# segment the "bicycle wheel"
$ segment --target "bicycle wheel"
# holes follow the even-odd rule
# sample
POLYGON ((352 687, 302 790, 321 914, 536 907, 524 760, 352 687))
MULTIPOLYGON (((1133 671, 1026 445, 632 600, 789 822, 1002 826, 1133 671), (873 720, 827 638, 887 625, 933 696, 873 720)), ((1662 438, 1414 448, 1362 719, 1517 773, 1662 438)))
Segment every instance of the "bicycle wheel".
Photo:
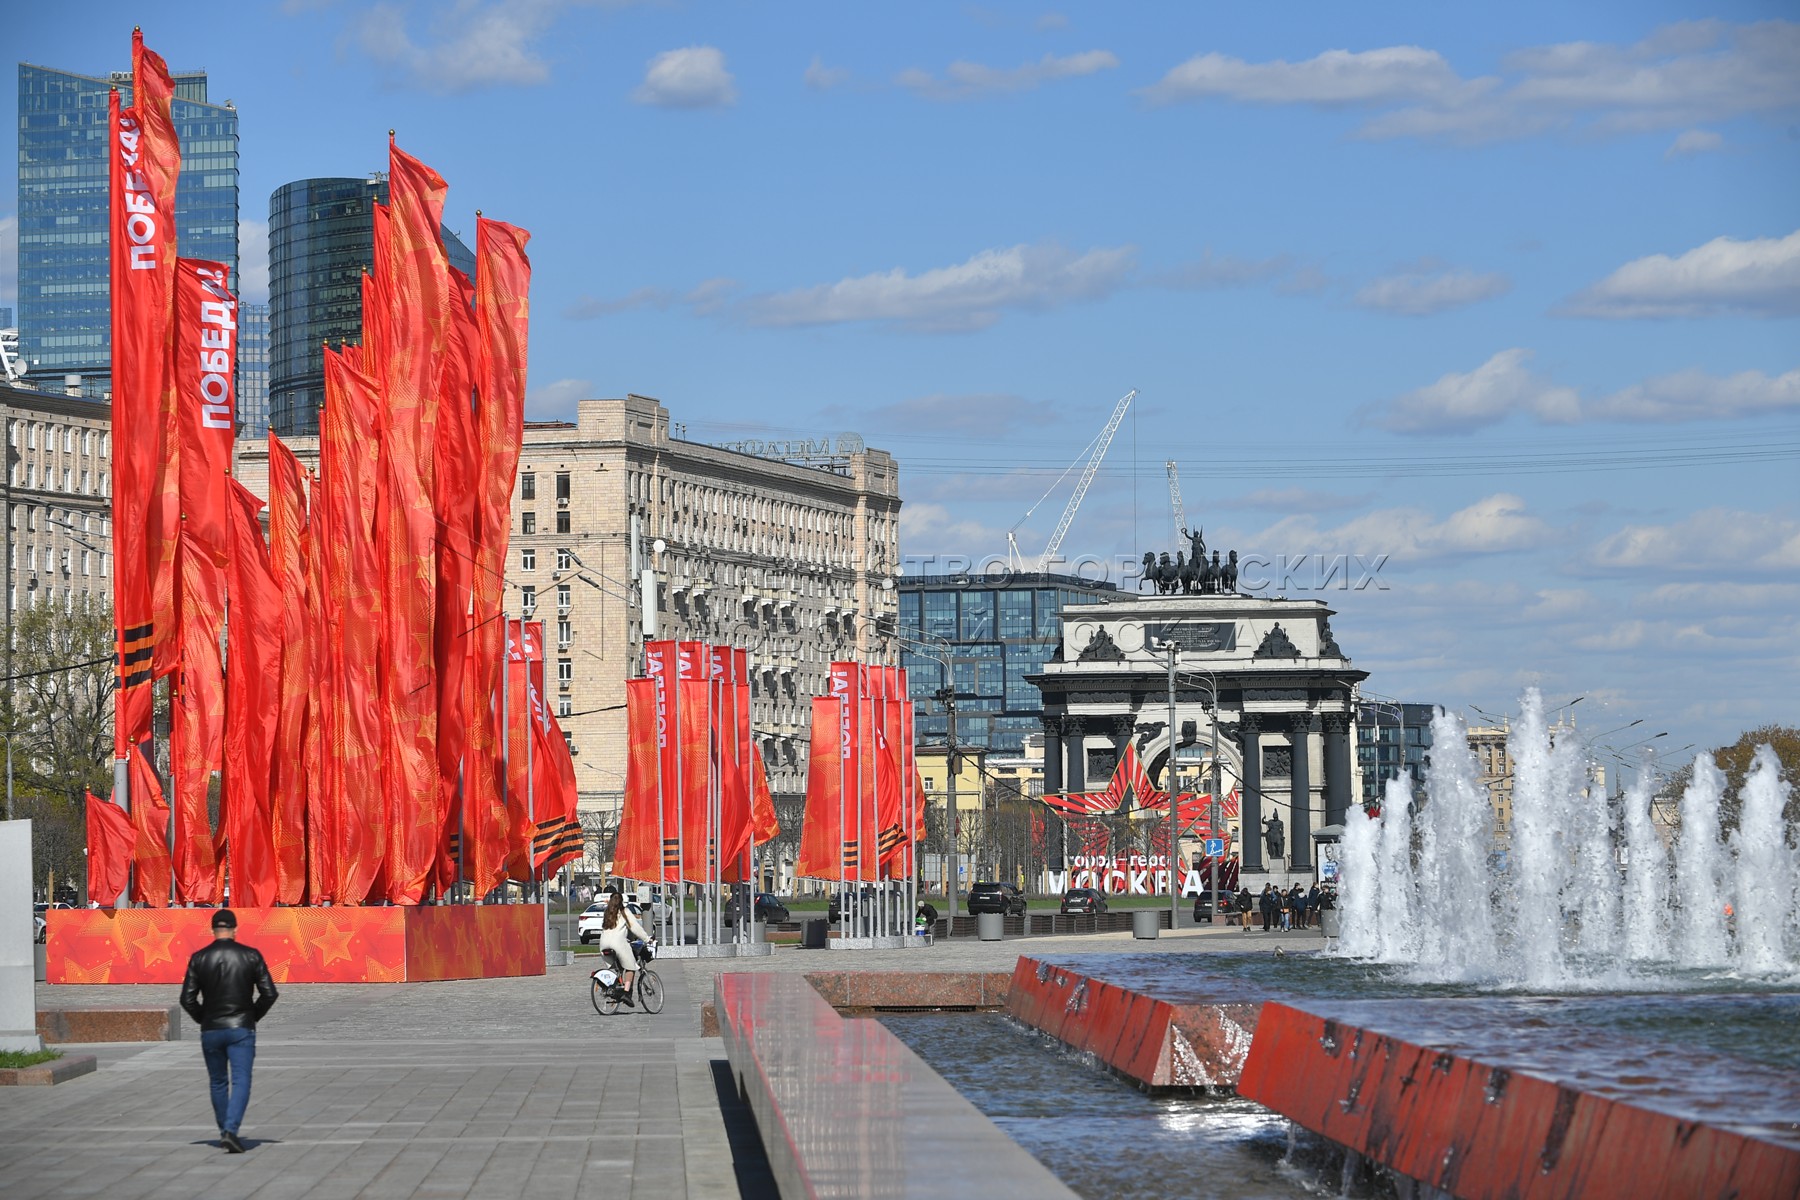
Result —
POLYGON ((602 984, 596 979, 591 981, 591 998, 596 1012, 602 1015, 612 1015, 619 1006, 619 1002, 612 990, 602 984))
POLYGON ((664 994, 659 976, 652 970, 645 969, 640 971, 637 981, 637 999, 644 1012, 654 1015, 663 1010, 664 994))

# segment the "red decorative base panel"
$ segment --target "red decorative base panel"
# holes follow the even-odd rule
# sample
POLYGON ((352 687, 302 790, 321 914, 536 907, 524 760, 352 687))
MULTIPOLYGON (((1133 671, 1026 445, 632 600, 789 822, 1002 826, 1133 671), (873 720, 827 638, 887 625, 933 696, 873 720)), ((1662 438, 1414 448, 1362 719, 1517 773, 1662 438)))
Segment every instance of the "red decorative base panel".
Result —
MULTIPOLYGON (((238 940, 262 952, 277 983, 375 983, 541 975, 545 970, 544 909, 536 905, 450 905, 409 907, 286 907, 233 910, 239 919, 238 940)), ((190 954, 210 942, 212 909, 50 910, 48 918, 47 981, 51 983, 181 983, 190 954)))

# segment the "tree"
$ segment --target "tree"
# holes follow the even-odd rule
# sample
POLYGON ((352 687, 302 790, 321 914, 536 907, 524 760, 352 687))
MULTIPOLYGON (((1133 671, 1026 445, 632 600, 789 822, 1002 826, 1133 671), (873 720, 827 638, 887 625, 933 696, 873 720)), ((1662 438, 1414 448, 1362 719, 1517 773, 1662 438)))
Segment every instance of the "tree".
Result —
POLYGON ((85 822, 84 793, 91 790, 104 798, 111 790, 114 631, 110 605, 84 602, 70 609, 44 602, 20 611, 13 622, 12 678, 0 706, 0 718, 11 744, 13 816, 33 820, 34 864, 40 880, 50 871, 72 883, 84 874, 85 822))
MULTIPOLYGON (((1800 827, 1800 728, 1770 723, 1743 733, 1734 743, 1711 752, 1726 779, 1725 790, 1720 803, 1721 835, 1729 837, 1738 827, 1742 809, 1741 789, 1752 765, 1756 749, 1766 743, 1773 749, 1781 766, 1782 777, 1795 787, 1788 797, 1783 816, 1790 831, 1800 827)), ((1658 807, 1672 816, 1672 824, 1678 824, 1680 799, 1692 778, 1693 767, 1691 761, 1678 768, 1657 791, 1655 797, 1658 807)))

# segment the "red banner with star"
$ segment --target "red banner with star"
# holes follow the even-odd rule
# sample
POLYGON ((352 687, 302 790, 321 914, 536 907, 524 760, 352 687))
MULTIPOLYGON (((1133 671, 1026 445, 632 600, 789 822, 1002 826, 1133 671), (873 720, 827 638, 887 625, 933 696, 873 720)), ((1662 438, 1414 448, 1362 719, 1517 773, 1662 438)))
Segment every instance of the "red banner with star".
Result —
POLYGON ((307 640, 308 588, 305 567, 306 504, 305 471, 293 453, 273 432, 268 435, 269 487, 269 566, 279 601, 280 660, 273 745, 271 749, 270 828, 277 901, 295 905, 304 898, 306 878, 306 764, 303 752, 307 697, 313 686, 307 640))
POLYGON ((184 547, 178 557, 180 568, 180 662, 171 696, 170 750, 172 806, 174 813, 173 859, 177 902, 209 904, 218 902, 218 862, 208 804, 212 775, 222 764, 225 700, 223 663, 220 644, 224 623, 224 572, 202 552, 184 547))
POLYGON ((231 556, 229 595, 230 662, 226 682, 226 717, 221 822, 227 847, 227 868, 233 905, 260 907, 276 904, 279 894, 270 811, 272 760, 280 707, 283 601, 272 573, 258 518, 263 502, 236 480, 230 480, 231 556))
POLYGON ((90 902, 103 907, 113 907, 126 888, 136 834, 129 816, 113 802, 99 800, 90 790, 86 795, 87 857, 87 889, 90 902))
POLYGON ((182 257, 177 260, 174 335, 182 551, 203 553, 213 564, 222 565, 229 559, 231 538, 226 485, 230 476, 235 428, 235 384, 237 356, 237 301, 230 291, 227 265, 182 257))

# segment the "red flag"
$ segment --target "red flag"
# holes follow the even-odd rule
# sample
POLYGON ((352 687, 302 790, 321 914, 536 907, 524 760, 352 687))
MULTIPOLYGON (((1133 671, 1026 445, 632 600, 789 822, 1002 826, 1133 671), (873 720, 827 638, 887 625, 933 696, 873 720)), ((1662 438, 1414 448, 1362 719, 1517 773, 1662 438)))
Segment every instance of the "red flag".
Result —
POLYGON ((499 622, 511 516, 510 506, 522 436, 530 264, 523 251, 529 235, 509 225, 477 218, 476 320, 479 337, 475 379, 478 398, 475 420, 478 517, 473 578, 474 606, 469 627, 473 632, 469 682, 465 687, 468 737, 464 788, 463 841, 466 874, 480 895, 498 884, 503 869, 507 823, 499 771, 501 734, 498 725, 504 631, 499 622))
POLYGON ((663 851, 661 843, 662 813, 659 797, 658 728, 655 681, 647 678, 626 681, 627 729, 627 767, 625 792, 613 853, 612 874, 624 879, 675 881, 663 868, 663 851))
POLYGON ((224 679, 220 643, 224 620, 224 573, 201 552, 184 548, 180 554, 180 666, 171 698, 170 758, 175 830, 173 853, 177 900, 188 904, 217 903, 217 859, 209 810, 211 778, 222 762, 224 714, 224 679))
POLYGON ((257 515, 263 504, 246 487, 231 479, 229 490, 232 532, 224 783, 220 819, 225 832, 232 903, 246 907, 267 907, 277 902, 279 892, 270 808, 273 752, 280 713, 284 602, 271 570, 257 515))
POLYGON ((718 841, 720 860, 741 872, 751 839, 751 779, 748 744, 749 723, 747 665, 744 651, 727 646, 712 646, 711 650, 713 681, 713 737, 718 748, 719 778, 719 819, 718 841))
POLYGON ((542 680, 542 622, 507 621, 506 719, 506 767, 507 795, 506 876, 522 882, 531 879, 530 852, 533 834, 535 793, 532 787, 529 708, 533 677, 542 680))
POLYGON ((129 750, 128 783, 132 822, 136 839, 133 854, 134 873, 131 890, 133 902, 155 908, 166 908, 170 905, 171 863, 168 845, 170 811, 160 782, 141 745, 134 744, 129 750))
POLYGON ((328 583, 336 543, 331 536, 331 506, 326 501, 323 484, 324 462, 319 475, 305 473, 310 498, 307 523, 300 543, 306 582, 306 606, 304 662, 308 687, 302 731, 302 760, 305 766, 306 860, 306 895, 309 905, 331 902, 335 894, 337 833, 336 788, 336 756, 331 750, 335 718, 337 678, 332 653, 333 638, 330 627, 335 607, 333 590, 328 583))
POLYGON ((181 257, 177 262, 174 335, 179 445, 179 486, 182 546, 204 553, 214 564, 223 565, 229 559, 230 531, 226 484, 231 472, 234 431, 237 324, 237 302, 229 289, 228 268, 223 264, 181 257))
POLYGON ((327 583, 333 593, 328 616, 332 678, 328 692, 332 705, 327 732, 327 804, 335 827, 333 901, 339 904, 363 904, 385 859, 387 801, 381 759, 378 652, 382 612, 378 569, 369 516, 380 508, 378 441, 369 434, 379 428, 380 408, 375 382, 328 348, 325 353, 326 398, 321 420, 322 500, 328 512, 327 583))
POLYGON ((376 325, 374 344, 365 336, 364 368, 382 384, 387 408, 381 428, 387 502, 380 546, 387 667, 382 676, 390 799, 388 841, 388 898, 399 903, 417 903, 435 864, 442 821, 437 747, 438 697, 433 629, 437 606, 437 527, 434 506, 435 448, 442 376, 449 349, 452 309, 461 299, 454 291, 440 232, 446 186, 441 177, 390 143, 390 193, 387 222, 388 257, 372 280, 386 302, 385 361, 379 361, 382 333, 376 325))
POLYGON ((533 792, 534 800, 533 865, 538 877, 543 879, 583 854, 584 836, 577 816, 578 798, 574 766, 568 743, 555 719, 545 707, 541 686, 530 687, 533 792))
POLYGON ((172 118, 173 83, 163 59, 143 46, 141 33, 133 31, 133 106, 122 111, 116 90, 109 100, 110 244, 113 475, 114 595, 119 688, 115 714, 115 756, 122 758, 150 732, 152 672, 167 670, 173 659, 175 546, 179 525, 174 385, 171 377, 173 296, 176 266, 175 204, 181 145, 172 118))
POLYGON ((841 838, 842 822, 842 746, 840 735, 842 702, 838 696, 820 696, 812 700, 811 736, 806 798, 801 829, 801 845, 795 872, 800 877, 831 880, 845 879, 841 838))
POLYGON ((781 827, 773 802, 766 769, 760 748, 752 745, 753 773, 752 811, 753 817, 753 836, 756 845, 765 844, 781 834, 781 827))
POLYGON ((274 741, 271 750, 270 820, 277 902, 292 905, 302 902, 306 881, 306 764, 303 753, 307 696, 314 688, 306 634, 308 605, 304 542, 306 522, 305 471, 292 452, 273 432, 268 436, 269 472, 269 548, 270 570, 280 603, 278 628, 280 663, 274 741))
POLYGON ((461 827, 462 766, 467 744, 467 708, 464 698, 472 649, 470 630, 474 603, 473 578, 477 513, 474 414, 472 394, 478 336, 474 323, 472 282, 452 268, 456 299, 450 308, 450 349, 445 362, 436 433, 434 481, 438 536, 436 613, 434 619, 437 731, 437 765, 443 826, 440 836, 436 880, 441 893, 458 877, 452 838, 461 827))
POLYGON ((126 887, 136 834, 129 816, 114 803, 99 800, 90 790, 86 793, 87 837, 87 889, 90 902, 106 908, 113 907, 126 887))

